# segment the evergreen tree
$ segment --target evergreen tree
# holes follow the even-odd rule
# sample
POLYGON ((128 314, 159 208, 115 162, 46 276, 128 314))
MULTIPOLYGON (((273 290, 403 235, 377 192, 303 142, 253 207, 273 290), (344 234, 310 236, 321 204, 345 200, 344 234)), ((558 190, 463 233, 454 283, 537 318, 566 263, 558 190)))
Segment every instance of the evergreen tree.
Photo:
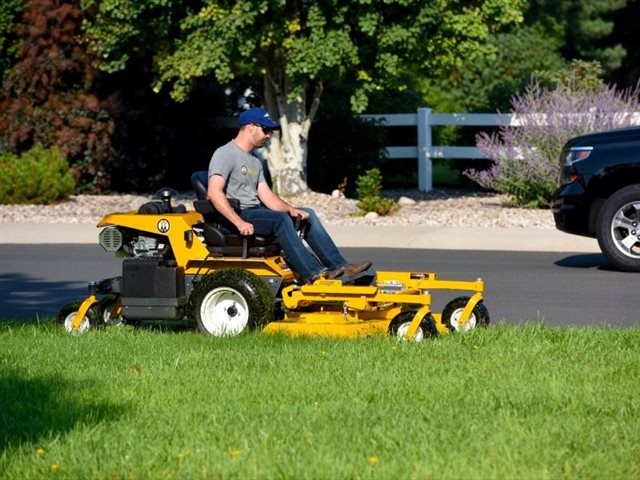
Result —
POLYGON ((25 4, 25 0, 3 0, 0 3, 0 83, 5 73, 15 62, 18 48, 18 38, 14 31, 15 25, 20 22, 20 17, 24 9, 25 4))

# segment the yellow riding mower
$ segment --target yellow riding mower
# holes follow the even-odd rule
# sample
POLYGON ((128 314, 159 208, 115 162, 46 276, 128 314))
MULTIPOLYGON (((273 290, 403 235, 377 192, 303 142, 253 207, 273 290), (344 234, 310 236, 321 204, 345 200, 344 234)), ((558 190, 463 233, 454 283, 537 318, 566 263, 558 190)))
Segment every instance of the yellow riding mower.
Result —
POLYGON ((451 281, 438 279, 436 273, 372 271, 333 280, 320 279, 311 284, 301 285, 287 263, 275 238, 258 236, 244 237, 232 231, 207 198, 207 171, 193 173, 191 180, 196 193, 195 211, 188 211, 184 205, 172 206, 171 198, 176 192, 168 187, 158 191, 159 200, 146 203, 136 212, 109 214, 100 220, 99 244, 107 251, 124 257, 121 276, 90 283, 88 298, 63 306, 57 319, 70 333, 79 333, 91 328, 124 323, 134 324, 148 320, 184 322, 185 316, 191 325, 203 333, 218 336, 233 336, 249 329, 260 329, 266 332, 282 332, 289 335, 356 336, 386 334, 418 340, 438 334, 465 330, 489 324, 489 314, 483 302, 484 281, 451 281), (452 299, 439 314, 432 310, 432 292, 438 290, 464 291, 470 294, 452 299))

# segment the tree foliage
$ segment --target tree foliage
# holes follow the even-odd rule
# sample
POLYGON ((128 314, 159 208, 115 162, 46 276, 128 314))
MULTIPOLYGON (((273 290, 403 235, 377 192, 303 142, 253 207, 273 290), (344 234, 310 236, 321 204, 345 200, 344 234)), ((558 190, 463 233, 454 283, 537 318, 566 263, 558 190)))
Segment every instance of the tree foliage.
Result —
POLYGON ((105 173, 105 162, 112 153, 110 138, 114 130, 114 125, 109 115, 107 105, 91 92, 95 71, 91 68, 92 60, 78 42, 82 13, 78 7, 71 3, 63 3, 51 0, 30 0, 27 5, 23 22, 17 30, 20 39, 19 60, 8 73, 3 86, 3 97, 0 103, 0 137, 6 149, 16 153, 27 151, 37 144, 47 147, 55 146, 69 161, 75 178, 81 181, 91 189, 100 190, 110 183, 105 173))
POLYGON ((168 84, 175 99, 187 99, 196 79, 212 77, 221 85, 239 78, 263 91, 262 102, 283 125, 282 134, 272 140, 269 154, 270 166, 281 192, 286 193, 306 188, 305 172, 308 136, 326 82, 348 85, 353 111, 364 111, 370 94, 381 89, 401 90, 407 87, 403 77, 408 65, 424 71, 446 71, 466 59, 472 61, 485 55, 492 47, 486 43, 488 36, 502 26, 521 19, 522 1, 495 0, 465 4, 452 0, 425 2, 417 0, 330 0, 323 2, 260 0, 182 2, 178 0, 153 0, 137 3, 112 0, 100 2, 87 2, 86 7, 95 11, 95 20, 86 27, 93 49, 103 61, 103 68, 112 71, 124 68, 140 49, 153 48, 157 76, 154 85, 156 91, 168 84))
POLYGON ((554 75, 565 67, 565 62, 558 52, 560 41, 547 37, 543 28, 539 25, 523 25, 492 36, 489 40, 494 48, 492 52, 474 61, 466 61, 448 75, 424 79, 421 86, 426 95, 426 103, 437 111, 456 112, 460 111, 483 112, 509 109, 511 97, 516 93, 523 91, 533 78, 554 75))
POLYGON ((19 21, 20 16, 24 9, 26 0, 3 0, 0 4, 0 83, 5 73, 12 65, 15 61, 18 48, 18 38, 14 31, 15 26, 19 21))
MULTIPOLYGON (((633 17, 633 0, 607 0, 596 2, 589 0, 528 0, 525 6, 522 23, 514 23, 490 36, 489 41, 493 47, 493 51, 472 61, 466 61, 446 75, 434 75, 420 79, 420 90, 424 93, 426 104, 438 111, 480 111, 509 110, 512 96, 524 91, 533 78, 551 88, 559 76, 566 76, 571 73, 570 61, 598 62, 602 67, 598 74, 601 79, 612 80, 615 72, 638 48, 635 24, 632 19, 635 46, 629 40, 630 32, 620 32, 616 34, 614 20, 618 15, 638 19, 638 12, 633 17)), ((625 79, 628 85, 634 85, 637 80, 637 76, 625 79)), ((617 23, 624 24, 624 18, 618 18, 617 23)))
POLYGON ((627 86, 634 85, 640 77, 640 37, 637 32, 638 25, 640 24, 640 6, 637 0, 628 0, 626 7, 616 11, 612 17, 614 24, 614 28, 611 37, 607 39, 607 43, 622 45, 627 53, 620 68, 606 76, 607 81, 622 86, 627 86))
POLYGON ((629 1, 634 4, 636 0, 600 0, 596 1, 586 0, 530 0, 530 6, 527 13, 527 18, 544 26, 550 37, 555 37, 562 42, 561 49, 562 53, 567 60, 577 59, 599 62, 603 67, 606 76, 620 66, 627 53, 626 49, 619 43, 612 43, 611 38, 614 28, 614 14, 625 7, 629 1))

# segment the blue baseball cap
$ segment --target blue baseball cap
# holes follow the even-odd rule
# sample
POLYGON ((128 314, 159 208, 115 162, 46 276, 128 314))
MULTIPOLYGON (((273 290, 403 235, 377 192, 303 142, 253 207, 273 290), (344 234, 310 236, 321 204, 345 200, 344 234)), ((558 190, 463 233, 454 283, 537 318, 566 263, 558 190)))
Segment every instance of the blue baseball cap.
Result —
POLYGON ((280 125, 272 120, 266 110, 262 108, 252 108, 243 112, 239 117, 239 126, 242 126, 251 124, 255 124, 274 129, 279 129, 282 127, 280 125))

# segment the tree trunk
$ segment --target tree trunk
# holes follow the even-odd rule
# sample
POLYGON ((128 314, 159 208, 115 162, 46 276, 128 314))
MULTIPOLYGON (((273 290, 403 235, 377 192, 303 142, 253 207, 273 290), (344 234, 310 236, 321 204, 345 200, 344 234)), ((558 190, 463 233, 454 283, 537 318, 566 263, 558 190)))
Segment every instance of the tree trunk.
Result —
POLYGON ((309 111, 307 111, 306 95, 304 93, 293 98, 289 98, 290 82, 286 76, 278 80, 268 73, 264 76, 264 87, 266 108, 281 125, 281 131, 272 135, 266 156, 273 183, 273 189, 280 195, 286 196, 296 194, 308 189, 306 177, 309 132, 312 121, 316 114, 322 89, 322 83, 317 83, 309 111))

